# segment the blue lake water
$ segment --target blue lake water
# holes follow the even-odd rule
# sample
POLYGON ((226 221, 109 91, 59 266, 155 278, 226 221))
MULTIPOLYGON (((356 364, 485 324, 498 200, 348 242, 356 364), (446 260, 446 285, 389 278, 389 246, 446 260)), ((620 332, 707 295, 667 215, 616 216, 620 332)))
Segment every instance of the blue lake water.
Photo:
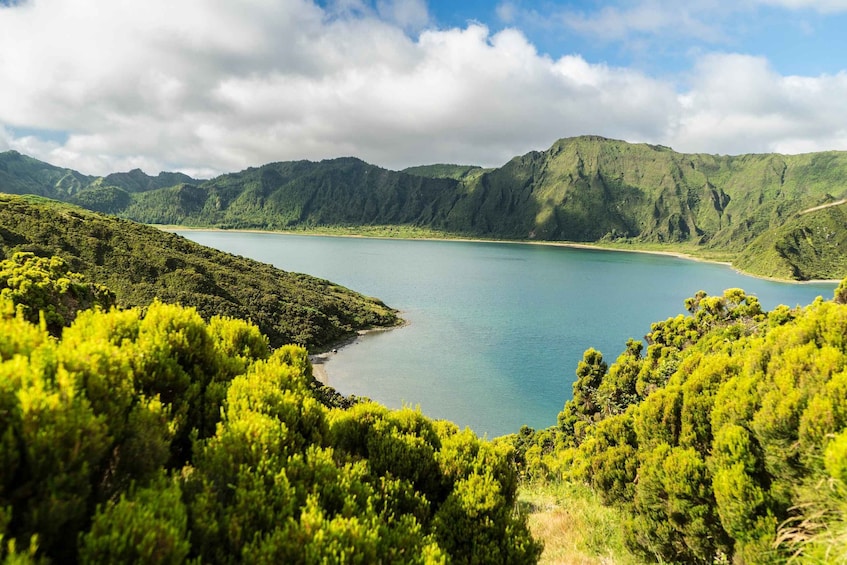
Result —
POLYGON ((390 331, 370 334, 339 351, 325 365, 330 384, 344 394, 367 396, 390 407, 417 406, 430 417, 449 419, 488 438, 517 431, 523 423, 538 428, 553 425, 565 401, 570 398, 576 365, 588 347, 599 349, 610 364, 622 351, 628 337, 643 338, 652 323, 684 312, 683 300, 702 289, 712 295, 737 286, 757 296, 768 311, 778 304, 805 305, 819 295, 831 299, 835 285, 778 283, 744 276, 725 266, 657 255, 522 244, 353 238, 234 232, 183 231, 179 234, 207 246, 275 265, 284 270, 307 273, 342 284, 400 310, 409 325, 390 331))

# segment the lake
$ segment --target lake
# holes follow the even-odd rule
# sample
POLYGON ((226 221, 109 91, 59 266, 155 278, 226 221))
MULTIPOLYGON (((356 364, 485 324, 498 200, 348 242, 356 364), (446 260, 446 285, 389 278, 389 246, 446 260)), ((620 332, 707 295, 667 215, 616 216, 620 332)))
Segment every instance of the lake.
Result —
POLYGON ((628 337, 642 339, 653 322, 684 312, 683 300, 702 289, 712 295, 737 286, 757 296, 768 311, 778 304, 805 305, 819 295, 831 299, 835 285, 781 283, 744 276, 726 266, 657 255, 539 245, 453 241, 402 240, 214 231, 179 231, 181 235, 207 246, 268 263, 285 270, 301 272, 328 279, 370 296, 375 296, 400 311, 409 324, 403 328, 369 334, 336 353, 325 364, 330 384, 344 394, 367 396, 390 407, 417 406, 430 417, 448 419, 489 437, 515 432, 524 424, 537 428, 552 426, 565 401, 571 397, 576 365, 588 347, 599 349, 610 364, 623 351, 628 337))

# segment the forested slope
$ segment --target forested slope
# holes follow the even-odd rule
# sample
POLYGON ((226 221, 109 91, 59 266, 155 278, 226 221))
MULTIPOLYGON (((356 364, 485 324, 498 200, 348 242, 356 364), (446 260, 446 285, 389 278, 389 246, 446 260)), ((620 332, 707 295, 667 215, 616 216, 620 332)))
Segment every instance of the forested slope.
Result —
POLYGON ((376 299, 368 298, 333 283, 305 275, 286 272, 246 258, 234 256, 201 246, 178 236, 132 222, 89 212, 67 204, 31 197, 0 195, 0 254, 7 257, 18 251, 28 251, 46 257, 55 255, 63 258, 72 270, 84 274, 90 281, 109 286, 121 306, 145 306, 155 299, 195 307, 205 319, 220 315, 242 318, 256 323, 274 347, 293 342, 312 348, 325 347, 363 328, 397 324, 395 312, 376 299))
POLYGON ((816 278, 821 279, 836 279, 844 276, 847 270, 847 204, 839 204, 803 214, 799 214, 777 227, 769 229, 753 240, 738 256, 734 264, 744 270, 767 276, 805 280, 816 278))

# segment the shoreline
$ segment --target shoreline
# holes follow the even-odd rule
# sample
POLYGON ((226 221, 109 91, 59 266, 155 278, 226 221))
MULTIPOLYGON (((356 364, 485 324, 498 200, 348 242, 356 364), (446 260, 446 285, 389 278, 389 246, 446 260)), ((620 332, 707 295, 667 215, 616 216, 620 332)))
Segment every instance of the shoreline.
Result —
POLYGON ((314 378, 323 385, 335 388, 329 381, 329 375, 324 365, 328 362, 342 349, 356 344, 362 338, 370 334, 385 332, 402 328, 410 324, 408 321, 400 317, 400 323, 393 326, 385 327, 375 327, 358 330, 352 335, 328 346, 327 350, 316 353, 309 354, 308 358, 312 366, 312 373, 314 378))
POLYGON ((314 237, 335 237, 413 241, 433 241, 516 244, 561 247, 599 251, 648 254, 666 256, 686 260, 721 265, 731 268, 737 273, 754 278, 776 282, 794 284, 838 284, 843 279, 820 279, 800 280, 786 279, 755 274, 745 271, 733 266, 732 262, 704 258, 681 251, 641 249, 625 249, 600 245, 593 243, 585 243, 561 241, 543 241, 467 238, 453 236, 440 238, 436 237, 398 237, 356 234, 341 234, 279 230, 253 229, 230 229, 210 227, 189 227, 173 225, 162 225, 150 224, 150 226, 167 232, 186 231, 197 231, 295 235, 314 237))

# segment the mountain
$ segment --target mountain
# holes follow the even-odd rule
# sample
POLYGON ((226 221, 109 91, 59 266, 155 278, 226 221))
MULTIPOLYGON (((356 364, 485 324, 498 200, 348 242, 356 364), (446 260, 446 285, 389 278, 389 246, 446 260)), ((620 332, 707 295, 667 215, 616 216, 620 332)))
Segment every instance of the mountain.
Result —
POLYGON ((406 224, 440 226, 457 198, 459 182, 452 179, 434 179, 381 169, 354 158, 340 158, 316 163, 305 161, 274 163, 236 173, 221 176, 196 186, 185 184, 135 195, 133 202, 120 215, 142 222, 246 228, 283 229, 300 226, 342 225, 406 224))
POLYGON ((156 297, 165 302, 194 306, 206 320, 216 315, 246 319, 255 323, 275 347, 288 343, 296 343, 312 348, 321 348, 353 334, 356 330, 373 326, 390 326, 397 323, 396 313, 376 299, 368 298, 327 281, 300 274, 286 272, 253 260, 234 256, 198 245, 179 236, 133 222, 87 211, 67 204, 30 196, 0 195, 0 256, 7 257, 18 251, 28 251, 44 257, 61 256, 74 272, 82 273, 90 281, 107 286, 115 293, 119 306, 146 306, 156 297))
MULTIPOLYGON (((838 235, 806 238, 812 247, 798 254, 784 240, 786 227, 835 213, 826 209, 801 219, 800 213, 847 197, 847 152, 825 152, 800 155, 759 154, 732 156, 678 153, 664 146, 628 143, 595 136, 560 139, 548 149, 516 157, 495 170, 465 165, 428 165, 392 172, 354 158, 273 163, 203 181, 167 172, 151 178, 139 170, 95 179, 11 153, 0 154, 0 162, 17 161, 0 180, 0 191, 30 193, 71 201, 82 206, 146 223, 275 230, 326 227, 408 226, 460 236, 514 239, 674 246, 692 253, 716 253, 737 261, 740 267, 757 274, 799 279, 838 278, 847 274, 836 260, 839 254, 821 251, 818 246, 838 235)), ((829 222, 838 233, 845 228, 829 222)))
POLYGON ((457 180, 464 180, 473 178, 489 170, 478 166, 470 165, 439 164, 408 167, 401 172, 413 175, 431 178, 449 178, 457 180))
POLYGON ((33 194, 61 200, 68 199, 95 181, 95 177, 84 175, 73 170, 50 165, 14 151, 0 152, 0 186, 3 192, 14 194, 33 194))
POLYGON ((741 269, 767 276, 803 280, 814 279, 835 279, 847 272, 847 204, 840 201, 834 205, 795 215, 783 224, 767 230, 753 240, 737 257, 734 264, 741 269))

